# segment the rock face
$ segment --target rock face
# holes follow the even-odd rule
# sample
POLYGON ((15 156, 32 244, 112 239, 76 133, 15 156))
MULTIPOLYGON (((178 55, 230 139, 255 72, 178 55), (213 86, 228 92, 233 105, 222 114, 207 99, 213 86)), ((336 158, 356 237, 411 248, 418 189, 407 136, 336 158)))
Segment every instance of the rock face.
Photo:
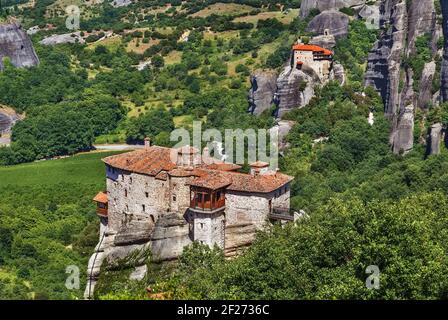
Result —
POLYGON ((448 1, 441 0, 441 5, 443 18, 443 22, 444 44, 444 50, 442 68, 441 75, 442 79, 441 86, 441 96, 444 101, 448 101, 448 1))
POLYGON ((96 283, 100 274, 100 268, 107 263, 107 267, 112 270, 118 267, 118 262, 122 266, 134 267, 135 271, 130 276, 131 280, 142 280, 146 274, 147 269, 145 264, 148 256, 147 255, 150 251, 152 261, 166 261, 175 259, 181 255, 183 248, 191 243, 189 225, 184 218, 180 217, 174 213, 166 213, 157 218, 156 223, 150 223, 146 220, 135 220, 127 222, 117 233, 109 232, 106 220, 101 221, 100 237, 100 241, 89 261, 88 268, 88 281, 85 292, 85 298, 92 297, 96 283))
POLYGON ((277 116, 280 117, 285 113, 297 107, 304 106, 309 102, 314 95, 314 85, 316 80, 313 77, 301 70, 287 66, 280 75, 277 81, 277 90, 275 98, 275 102, 278 107, 278 111, 277 116))
POLYGON ((43 45, 54 45, 72 43, 83 43, 85 42, 83 38, 81 36, 80 32, 73 32, 75 33, 60 34, 56 34, 43 39, 39 42, 43 45))
POLYGON ((346 81, 345 71, 343 65, 339 63, 334 63, 333 65, 332 78, 338 82, 341 84, 339 85, 344 85, 346 81))
POLYGON ((12 64, 17 67, 29 67, 37 65, 39 61, 34 49, 31 41, 27 34, 18 23, 11 23, 9 24, 4 24, 0 25, 0 70, 3 70, 3 58, 8 57, 10 58, 12 64))
POLYGON ((426 107, 433 101, 432 85, 436 71, 435 55, 437 54, 437 43, 439 35, 437 21, 437 17, 433 0, 410 1, 392 0, 382 0, 380 6, 380 26, 382 30, 379 39, 370 53, 368 59, 368 64, 365 76, 365 85, 374 87, 380 94, 385 106, 385 115, 392 121, 393 127, 391 134, 391 141, 393 145, 394 152, 399 153, 401 149, 406 153, 414 134, 404 129, 404 126, 410 127, 409 104, 422 109, 426 107), (403 58, 411 59, 415 52, 415 43, 417 38, 426 34, 432 35, 430 46, 432 50, 433 59, 427 62, 421 75, 416 73, 409 67, 402 69, 403 58))
POLYGON ((10 133, 10 131, 12 127, 20 118, 19 116, 13 109, 4 107, 0 107, 0 135, 10 133))
POLYGON ((250 77, 251 87, 248 95, 249 105, 249 112, 255 115, 259 115, 265 111, 271 108, 273 104, 273 96, 276 91, 277 87, 277 73, 273 71, 257 71, 250 77))
POLYGON ((349 7, 356 7, 364 5, 367 2, 364 0, 324 0, 326 1, 318 0, 302 0, 301 5, 300 11, 300 15, 302 18, 307 17, 312 9, 317 9, 321 12, 329 10, 338 10, 342 8, 349 7))
POLYGON ((443 127, 441 123, 435 123, 437 124, 433 124, 429 130, 427 148, 427 154, 430 155, 436 155, 440 154, 440 146, 443 139, 443 127))
POLYGON ((380 38, 375 45, 368 58, 368 65, 365 77, 365 85, 372 86, 378 90, 382 97, 384 102, 386 115, 392 116, 397 112, 399 104, 399 96, 400 68, 403 49, 404 49, 407 29, 406 20, 407 16, 406 3, 399 0, 393 0, 391 1, 382 1, 380 9, 381 15, 381 26, 388 25, 391 27, 384 28, 380 38))
POLYGON ((406 107, 403 114, 399 118, 396 128, 392 134, 391 139, 393 152, 397 154, 405 154, 412 150, 414 137, 413 135, 414 129, 414 107, 411 105, 406 107))
POLYGON ((306 31, 311 32, 317 35, 323 35, 327 32, 337 38, 346 36, 348 34, 349 18, 348 16, 338 11, 334 10, 329 10, 321 13, 312 19, 307 27, 306 31))
POLYGON ((420 88, 417 99, 417 106, 421 108, 427 108, 429 103, 432 103, 432 87, 434 78, 436 71, 436 64, 435 60, 425 64, 422 74, 420 82, 420 88))

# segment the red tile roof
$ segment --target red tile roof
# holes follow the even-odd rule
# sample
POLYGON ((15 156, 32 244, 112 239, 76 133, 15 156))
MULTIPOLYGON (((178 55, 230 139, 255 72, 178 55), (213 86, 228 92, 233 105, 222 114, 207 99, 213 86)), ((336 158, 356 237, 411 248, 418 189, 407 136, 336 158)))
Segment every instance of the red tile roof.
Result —
POLYGON ((175 168, 176 166, 171 160, 170 154, 172 149, 157 146, 153 146, 148 149, 140 150, 123 154, 108 157, 102 160, 107 164, 112 167, 132 172, 154 176, 156 176, 161 171, 169 171, 175 168))
POLYGON ((315 53, 318 53, 326 55, 333 55, 333 52, 331 51, 316 45, 298 44, 297 44, 293 46, 293 50, 296 51, 311 51, 315 53))
POLYGON ((94 197, 93 201, 96 202, 107 204, 108 202, 108 196, 106 192, 100 192, 94 197))
MULTIPOLYGON (((167 174, 174 177, 194 177, 189 184, 193 186, 202 187, 215 190, 225 187, 229 190, 244 192, 267 193, 276 190, 294 179, 289 176, 278 172, 259 175, 252 175, 234 171, 242 167, 237 165, 226 163, 218 163, 209 165, 203 164, 194 168, 179 167, 171 161, 170 154, 172 149, 155 146, 153 146, 148 149, 141 150, 113 156, 102 159, 106 164, 112 167, 127 171, 154 176, 157 178, 165 178, 167 174)), ((267 163, 256 162, 252 165, 266 167, 267 163)))

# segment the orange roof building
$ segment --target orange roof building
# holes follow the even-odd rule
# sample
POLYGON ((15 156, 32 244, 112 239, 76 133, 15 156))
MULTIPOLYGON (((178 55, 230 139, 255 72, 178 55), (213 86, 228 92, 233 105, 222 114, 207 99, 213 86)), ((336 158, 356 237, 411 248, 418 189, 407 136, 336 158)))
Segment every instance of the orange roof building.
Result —
MULTIPOLYGON (((290 184, 293 178, 276 170, 271 170, 268 163, 258 162, 252 164, 250 173, 240 172, 241 166, 216 160, 211 163, 210 158, 202 159, 198 150, 190 147, 175 149, 153 146, 148 146, 141 150, 112 156, 102 159, 106 165, 107 181, 107 191, 99 193, 94 200, 98 205, 99 215, 108 217, 107 226, 110 233, 120 235, 121 230, 128 232, 133 221, 146 221, 150 224, 155 224, 166 215, 175 215, 190 225, 191 232, 190 241, 198 241, 212 246, 217 245, 229 252, 236 250, 238 239, 226 242, 227 229, 233 232, 244 226, 245 230, 250 226, 255 230, 263 228, 267 222, 275 220, 292 220, 290 213, 290 184)), ((252 237, 245 235, 246 241, 252 237)))
POLYGON ((292 66, 301 70, 306 66, 309 70, 313 70, 319 77, 320 79, 324 81, 328 79, 332 68, 333 55, 334 53, 332 51, 313 44, 305 44, 299 43, 292 46, 293 55, 292 66))

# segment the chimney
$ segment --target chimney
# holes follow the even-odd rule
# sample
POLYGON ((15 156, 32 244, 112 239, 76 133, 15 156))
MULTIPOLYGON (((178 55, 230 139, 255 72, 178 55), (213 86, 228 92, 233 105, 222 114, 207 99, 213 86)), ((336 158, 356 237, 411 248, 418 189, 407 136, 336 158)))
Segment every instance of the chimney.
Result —
POLYGON ((144 140, 144 149, 149 149, 151 146, 151 141, 149 137, 146 137, 144 140))
POLYGON ((269 170, 269 163, 258 161, 257 162, 250 164, 250 174, 254 176, 266 174, 269 170))

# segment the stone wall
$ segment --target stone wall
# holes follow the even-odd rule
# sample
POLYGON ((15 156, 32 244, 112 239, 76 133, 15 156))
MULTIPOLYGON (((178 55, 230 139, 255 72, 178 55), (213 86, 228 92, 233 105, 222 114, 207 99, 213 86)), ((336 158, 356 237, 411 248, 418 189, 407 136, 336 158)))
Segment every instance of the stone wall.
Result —
POLYGON ((196 212, 193 214, 194 220, 193 219, 194 227, 194 240, 212 247, 216 244, 221 248, 224 248, 225 228, 225 220, 224 211, 213 213, 200 213, 196 212))

